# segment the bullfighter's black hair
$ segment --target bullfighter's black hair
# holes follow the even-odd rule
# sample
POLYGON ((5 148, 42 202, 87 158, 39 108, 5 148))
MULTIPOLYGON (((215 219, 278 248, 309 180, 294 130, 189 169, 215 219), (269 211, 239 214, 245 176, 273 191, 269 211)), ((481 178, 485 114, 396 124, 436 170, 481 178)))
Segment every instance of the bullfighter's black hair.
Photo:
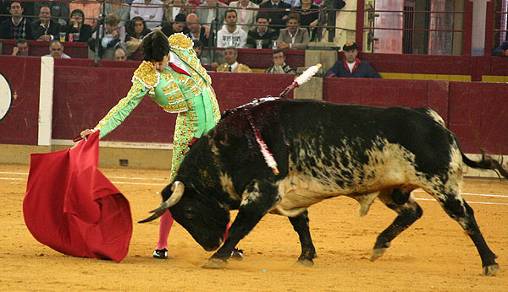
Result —
POLYGON ((143 38, 142 44, 144 55, 144 61, 161 61, 165 56, 169 54, 170 48, 167 36, 159 30, 156 30, 151 33, 147 35, 143 38))

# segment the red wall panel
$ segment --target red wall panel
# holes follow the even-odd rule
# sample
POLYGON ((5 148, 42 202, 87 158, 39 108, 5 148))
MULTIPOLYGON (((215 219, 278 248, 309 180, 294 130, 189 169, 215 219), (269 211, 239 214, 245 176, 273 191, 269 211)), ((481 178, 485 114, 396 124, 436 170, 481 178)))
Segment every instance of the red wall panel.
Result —
POLYGON ((437 111, 446 121, 448 109, 448 81, 408 80, 397 80, 367 79, 355 78, 351 79, 339 78, 325 78, 323 88, 323 99, 332 102, 346 104, 360 104, 376 106, 392 106, 421 107, 430 107, 437 111))
POLYGON ((394 72, 407 73, 430 74, 463 75, 470 75, 473 68, 471 57, 463 56, 442 56, 420 55, 383 54, 361 54, 363 59, 368 60, 378 72, 394 72))
MULTIPOLYGON (((55 82, 53 120, 53 139, 70 139, 77 135, 82 129, 92 127, 127 93, 130 87, 132 75, 135 68, 81 67, 63 66, 56 64, 55 69, 55 82)), ((270 95, 277 95, 288 85, 293 81, 294 76, 286 75, 211 73, 214 88, 222 111, 249 102, 253 99, 270 95)), ((167 143, 172 141, 176 115, 167 113, 162 110, 153 102, 145 96, 145 99, 118 128, 105 138, 105 140, 136 142, 148 142, 167 143)))
MULTIPOLYGON (((295 76, 282 74, 268 74, 246 73, 237 73, 233 74, 229 73, 223 73, 211 72, 212 84, 217 96, 221 110, 223 111, 227 109, 233 108, 251 101, 254 99, 265 97, 269 95, 274 96, 278 96, 281 91, 293 82, 295 76)), ((290 99, 293 96, 291 92, 290 99)))
POLYGON ((15 94, 15 98, 8 113, 0 123, 0 144, 6 144, 37 145, 38 137, 38 122, 39 102, 40 80, 40 58, 25 58, 6 56, 0 56, 0 72, 7 80, 11 86, 11 91, 15 94))
MULTIPOLYGON (((123 97, 127 94, 131 84, 131 80, 134 69, 122 68, 82 67, 55 66, 55 81, 53 123, 53 139, 70 139, 77 135, 82 129, 92 127, 123 97)), ((172 139, 174 124, 176 117, 163 111, 146 96, 143 101, 119 127, 104 139, 106 140, 137 142, 150 142, 169 143, 172 139)))
POLYGON ((508 84, 496 83, 470 83, 450 82, 449 103, 449 128, 458 136, 464 151, 472 153, 479 153, 482 148, 489 153, 508 154, 508 84))

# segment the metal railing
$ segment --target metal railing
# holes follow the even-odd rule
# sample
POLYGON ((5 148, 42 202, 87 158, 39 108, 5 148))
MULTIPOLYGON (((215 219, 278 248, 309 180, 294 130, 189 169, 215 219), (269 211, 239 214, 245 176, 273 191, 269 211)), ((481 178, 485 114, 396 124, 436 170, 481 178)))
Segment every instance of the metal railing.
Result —
MULTIPOLYGON (((383 10, 370 6, 365 6, 363 18, 365 23, 357 24, 357 10, 351 9, 335 9, 331 8, 328 1, 324 1, 320 7, 306 9, 305 13, 315 13, 317 24, 312 26, 306 25, 299 26, 309 31, 312 41, 334 44, 341 46, 347 41, 353 41, 357 39, 357 27, 361 29, 363 44, 358 44, 367 52, 383 52, 411 54, 442 54, 449 55, 462 54, 462 48, 464 37, 464 27, 461 21, 464 17, 464 11, 445 11, 417 10, 413 7, 405 7, 401 10, 383 10), (383 19, 398 19, 395 23, 396 25, 385 24, 383 19), (390 42, 397 45, 388 50, 383 44, 390 42)), ((218 31, 222 28, 225 11, 229 9, 239 9, 219 4, 209 7, 205 6, 140 4, 134 3, 128 6, 132 9, 138 7, 159 8, 166 12, 161 21, 157 20, 145 19, 145 22, 161 25, 168 22, 168 11, 173 12, 173 8, 180 8, 180 11, 197 13, 199 15, 204 14, 204 8, 214 12, 215 16, 212 21, 199 23, 209 28, 211 38, 209 38, 207 47, 211 48, 211 60, 215 60, 215 51, 218 31)), ((98 49, 98 44, 103 37, 105 29, 96 29, 104 25, 103 16, 107 13, 105 6, 96 1, 89 1, 85 0, 73 1, 60 0, 51 2, 52 4, 61 3, 69 6, 68 13, 74 7, 89 7, 92 14, 85 14, 85 22, 95 25, 96 53, 98 49)), ((277 15, 301 14, 302 11, 294 8, 288 9, 265 9, 246 8, 245 11, 254 11, 259 15, 265 14, 277 15)), ((285 27, 281 20, 269 26, 277 31, 285 27)), ((256 22, 242 23, 238 21, 237 25, 247 25, 253 29, 257 27, 256 22)), ((506 35, 507 30, 500 27, 496 29, 496 33, 506 35)), ((42 1, 28 0, 22 0, 26 4, 34 4, 42 1)), ((33 14, 24 17, 32 19, 38 18, 36 10, 33 14)), ((59 16, 52 19, 60 21, 66 16, 59 16)), ((119 3, 119 1, 106 0, 105 3, 119 3)), ((11 17, 5 11, 0 17, 11 17)), ((506 15, 506 11, 500 11, 496 15, 506 15)))

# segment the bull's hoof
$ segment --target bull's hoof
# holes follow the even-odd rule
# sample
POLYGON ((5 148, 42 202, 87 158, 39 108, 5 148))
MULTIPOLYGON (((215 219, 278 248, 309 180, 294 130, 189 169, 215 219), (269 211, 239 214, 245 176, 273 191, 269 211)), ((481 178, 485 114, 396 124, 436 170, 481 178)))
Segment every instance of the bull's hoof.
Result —
POLYGON ((499 266, 496 262, 495 264, 489 265, 483 267, 483 274, 486 276, 495 276, 497 273, 499 269, 499 266))
POLYGON ((239 261, 243 260, 244 254, 243 250, 235 248, 231 253, 231 254, 230 258, 235 260, 239 261))
POLYGON ((387 249, 388 248, 374 248, 370 260, 370 261, 374 261, 381 257, 384 254, 387 249))
POLYGON ((227 263, 227 261, 222 259, 214 258, 210 258, 202 267, 202 268, 209 269, 223 269, 226 267, 227 263))
POLYGON ((296 262, 299 264, 305 267, 311 267, 315 264, 314 263, 312 259, 300 259, 296 262))

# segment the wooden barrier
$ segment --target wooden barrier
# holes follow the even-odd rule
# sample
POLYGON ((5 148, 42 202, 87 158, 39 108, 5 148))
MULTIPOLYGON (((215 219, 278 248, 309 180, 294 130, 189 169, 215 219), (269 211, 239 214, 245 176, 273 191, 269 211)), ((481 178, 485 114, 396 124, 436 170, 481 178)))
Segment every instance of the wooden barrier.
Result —
MULTIPOLYGON (((323 99, 334 103, 353 103, 380 106, 430 107, 436 110, 445 120, 449 128, 457 134, 464 150, 468 152, 478 153, 482 147, 490 153, 508 154, 508 123, 505 117, 508 112, 508 84, 498 83, 456 82, 425 80, 340 79, 336 78, 325 78, 323 85, 323 99)), ((79 66, 73 66, 72 60, 56 60, 54 72, 53 139, 72 139, 82 128, 93 127, 120 98, 126 95, 130 87, 130 79, 137 63, 124 63, 119 67, 113 67, 119 63, 105 62, 96 68, 91 60, 82 60, 79 66)), ((12 111, 0 122, 0 144, 37 145, 39 80, 40 76, 40 59, 0 56, 0 72, 8 78, 17 97, 14 102, 12 111)), ((211 73, 213 84, 222 110, 232 108, 250 101, 255 98, 278 94, 284 87, 291 83, 293 76, 287 75, 211 73)), ((147 98, 142 103, 122 125, 108 136, 106 140, 151 143, 170 143, 176 115, 166 114, 147 98)))
MULTIPOLYGON (((40 58, 22 58, 7 56, 0 56, 0 72, 7 80, 10 85, 13 96, 13 102, 10 110, 4 118, 0 122, 0 144, 6 144, 37 145, 38 139, 39 98, 40 78, 40 58)), ((8 98, 1 95, 0 98, 8 98)))

